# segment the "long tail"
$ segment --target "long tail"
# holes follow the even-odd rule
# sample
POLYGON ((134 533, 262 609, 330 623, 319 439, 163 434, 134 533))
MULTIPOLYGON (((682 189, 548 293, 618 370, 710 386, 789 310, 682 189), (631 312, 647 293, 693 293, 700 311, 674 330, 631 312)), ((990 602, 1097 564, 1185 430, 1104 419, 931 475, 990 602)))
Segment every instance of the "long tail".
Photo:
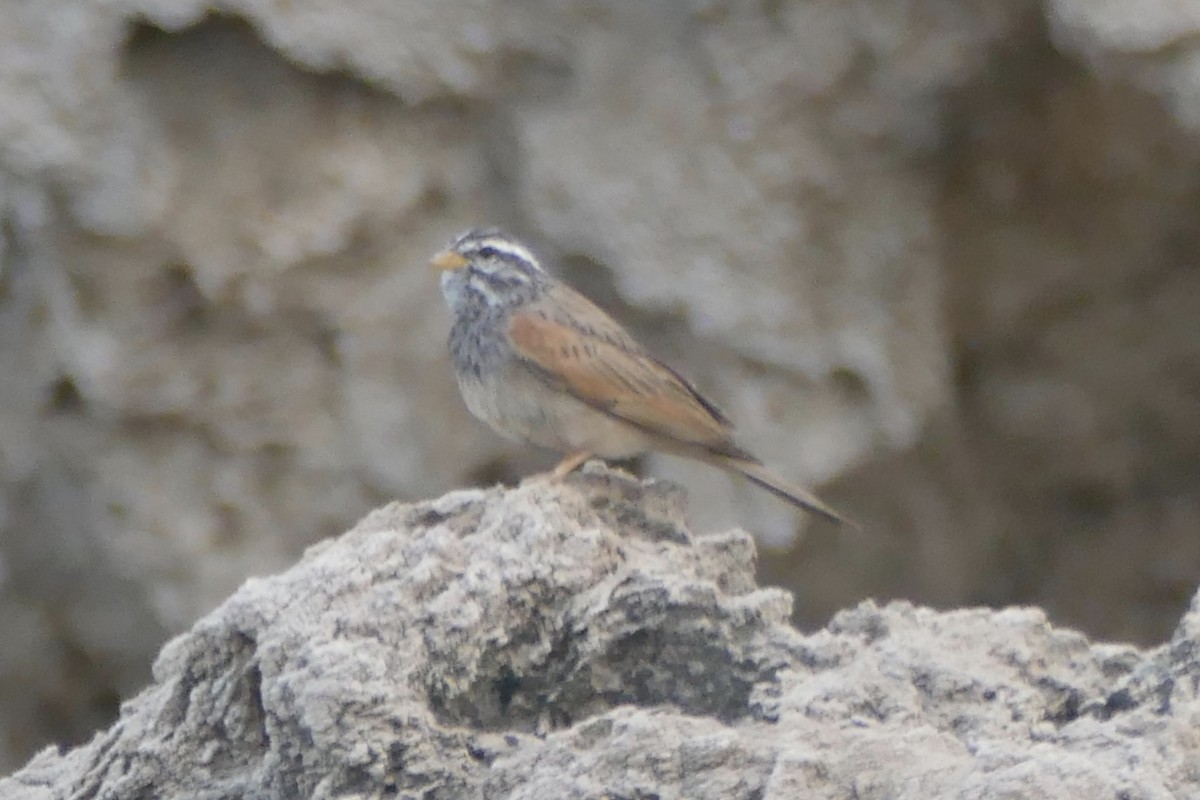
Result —
POLYGON ((785 501, 840 525, 856 529, 858 526, 834 510, 809 491, 783 479, 758 462, 728 457, 715 457, 712 462, 721 468, 740 474, 753 483, 774 494, 785 501))

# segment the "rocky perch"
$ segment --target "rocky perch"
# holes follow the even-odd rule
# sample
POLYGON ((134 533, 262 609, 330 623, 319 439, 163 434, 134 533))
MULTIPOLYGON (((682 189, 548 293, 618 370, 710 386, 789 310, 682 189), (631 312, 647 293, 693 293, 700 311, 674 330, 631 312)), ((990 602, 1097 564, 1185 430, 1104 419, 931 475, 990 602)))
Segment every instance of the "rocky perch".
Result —
POLYGON ((455 492, 433 501, 380 508, 343 536, 314 545, 294 568, 277 576, 249 580, 225 603, 165 647, 154 666, 155 684, 125 704, 116 724, 67 753, 48 748, 0 786, 4 800, 43 798, 688 798, 1172 798, 1200 796, 1200 602, 1195 602, 1169 644, 1150 650, 1091 642, 1076 632, 1052 628, 1037 608, 937 612, 897 602, 881 608, 868 601, 837 616, 827 628, 806 636, 789 625, 790 595, 755 585, 753 540, 742 531, 695 537, 684 523, 680 491, 592 464, 563 483, 455 492))

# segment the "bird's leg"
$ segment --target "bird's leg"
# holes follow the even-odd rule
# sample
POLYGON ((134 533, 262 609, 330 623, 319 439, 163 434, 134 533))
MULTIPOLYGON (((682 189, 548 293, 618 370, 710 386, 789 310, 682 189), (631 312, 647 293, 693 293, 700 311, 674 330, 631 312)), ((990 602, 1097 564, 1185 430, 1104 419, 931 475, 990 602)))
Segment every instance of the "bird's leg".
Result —
POLYGON ((521 481, 521 485, 530 484, 555 483, 559 482, 591 457, 592 452, 584 450, 571 453, 565 457, 551 470, 530 476, 521 481))
POLYGON ((581 450, 570 454, 561 460, 557 466, 551 471, 549 476, 552 481, 557 481, 561 480, 592 457, 592 452, 585 450, 581 450))

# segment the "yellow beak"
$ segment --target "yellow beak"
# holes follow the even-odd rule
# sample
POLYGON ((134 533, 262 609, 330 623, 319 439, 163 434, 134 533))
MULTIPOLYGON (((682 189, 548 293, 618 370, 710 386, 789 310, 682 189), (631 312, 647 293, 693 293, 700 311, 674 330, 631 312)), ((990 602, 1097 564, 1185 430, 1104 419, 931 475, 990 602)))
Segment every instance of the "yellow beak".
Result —
POLYGON ((431 265, 440 270, 455 270, 464 268, 469 264, 468 260, 458 253, 451 250, 445 250, 440 252, 431 259, 431 265))

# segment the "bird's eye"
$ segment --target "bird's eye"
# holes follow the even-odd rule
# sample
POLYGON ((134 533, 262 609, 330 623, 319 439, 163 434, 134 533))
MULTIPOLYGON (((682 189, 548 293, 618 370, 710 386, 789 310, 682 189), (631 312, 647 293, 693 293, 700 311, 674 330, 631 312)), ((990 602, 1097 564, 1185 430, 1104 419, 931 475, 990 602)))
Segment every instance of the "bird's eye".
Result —
POLYGON ((500 257, 500 251, 491 246, 483 246, 477 251, 477 255, 486 259, 492 259, 500 257))

